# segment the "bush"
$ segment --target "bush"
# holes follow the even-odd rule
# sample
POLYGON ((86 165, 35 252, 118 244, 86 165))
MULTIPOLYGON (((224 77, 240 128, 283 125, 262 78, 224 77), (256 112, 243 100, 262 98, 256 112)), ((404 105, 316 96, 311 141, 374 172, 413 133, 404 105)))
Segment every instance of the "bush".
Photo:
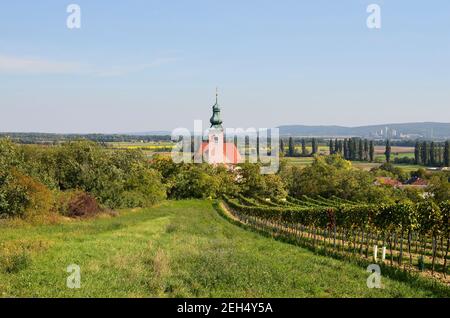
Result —
POLYGON ((46 186, 30 177, 25 175, 14 169, 3 173, 0 177, 0 216, 13 217, 24 217, 49 213, 52 209, 54 202, 52 193, 46 186))
POLYGON ((181 170, 172 180, 172 187, 170 190, 171 196, 177 199, 194 198, 205 198, 214 197, 216 193, 215 191, 216 187, 214 178, 205 171, 205 167, 202 165, 185 165, 181 170))
POLYGON ((96 215, 103 211, 95 198, 89 194, 80 190, 72 191, 66 192, 61 195, 59 199, 59 209, 60 213, 66 216, 71 217, 91 217, 96 215))
POLYGON ((397 164, 410 164, 412 165, 416 163, 415 160, 415 158, 412 158, 404 156, 402 157, 398 157, 394 158, 394 163, 397 164))

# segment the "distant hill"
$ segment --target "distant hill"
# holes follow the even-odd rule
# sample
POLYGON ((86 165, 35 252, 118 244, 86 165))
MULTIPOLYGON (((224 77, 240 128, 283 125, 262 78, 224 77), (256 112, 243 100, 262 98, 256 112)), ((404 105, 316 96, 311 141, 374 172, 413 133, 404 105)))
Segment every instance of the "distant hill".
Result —
POLYGON ((405 123, 374 125, 353 127, 335 126, 317 126, 295 125, 287 125, 279 126, 281 136, 287 136, 336 137, 359 137, 378 138, 382 139, 386 138, 399 139, 408 139, 425 138, 429 139, 433 138, 440 139, 450 138, 450 123, 422 122, 424 123, 405 123))
POLYGON ((170 136, 171 134, 171 132, 169 131, 148 131, 146 132, 140 132, 128 133, 128 135, 137 136, 170 136))

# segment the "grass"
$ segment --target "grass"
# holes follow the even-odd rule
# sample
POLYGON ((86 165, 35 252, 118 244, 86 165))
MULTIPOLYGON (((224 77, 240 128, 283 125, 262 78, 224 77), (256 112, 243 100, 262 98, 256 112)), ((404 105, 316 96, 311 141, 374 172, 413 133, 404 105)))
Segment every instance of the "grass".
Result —
POLYGON ((0 226, 0 296, 5 297, 432 297, 436 295, 426 288, 382 276, 382 289, 369 289, 366 285, 368 274, 362 266, 315 254, 311 251, 266 237, 231 224, 215 211, 211 201, 199 200, 183 201, 169 201, 151 209, 123 211, 117 218, 108 217, 87 221, 75 221, 54 225, 20 226, 4 224, 0 226), (67 267, 70 263, 81 266, 81 289, 66 288, 67 267))

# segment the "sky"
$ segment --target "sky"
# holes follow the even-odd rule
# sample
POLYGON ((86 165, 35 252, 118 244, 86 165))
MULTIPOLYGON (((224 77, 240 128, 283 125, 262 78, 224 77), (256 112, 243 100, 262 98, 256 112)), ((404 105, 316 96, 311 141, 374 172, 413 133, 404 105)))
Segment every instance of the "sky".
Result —
POLYGON ((450 0, 382 0, 151 0, 69 0, 11 1, 1 0, 0 5, 0 131, 17 132, 95 133, 144 132, 185 127, 192 130, 194 120, 203 120, 206 129, 218 86, 224 127, 268 128, 286 124, 359 126, 369 124, 427 121, 450 122, 450 0), (67 29, 67 5, 78 4, 81 10, 81 29, 67 29), (378 4, 381 10, 381 29, 368 29, 366 21, 370 14, 366 11, 369 4, 378 4))

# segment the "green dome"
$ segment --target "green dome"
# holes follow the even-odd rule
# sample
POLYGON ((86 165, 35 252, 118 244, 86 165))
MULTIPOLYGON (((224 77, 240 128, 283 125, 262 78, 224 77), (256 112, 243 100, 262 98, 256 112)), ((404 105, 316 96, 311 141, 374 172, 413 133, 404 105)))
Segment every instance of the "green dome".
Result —
POLYGON ((222 121, 220 117, 220 108, 218 103, 217 92, 216 95, 216 102, 213 106, 213 114, 211 118, 210 117, 211 128, 222 128, 222 121))

